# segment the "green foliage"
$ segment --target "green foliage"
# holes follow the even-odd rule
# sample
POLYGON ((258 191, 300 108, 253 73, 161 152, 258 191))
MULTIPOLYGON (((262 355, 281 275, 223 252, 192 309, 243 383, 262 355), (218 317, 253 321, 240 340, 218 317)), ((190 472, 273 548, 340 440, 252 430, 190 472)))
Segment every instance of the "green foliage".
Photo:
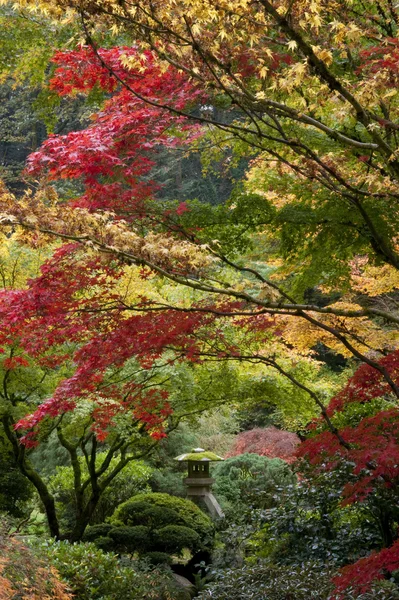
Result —
POLYGON ((178 553, 185 548, 192 550, 197 549, 200 544, 200 537, 198 533, 191 528, 179 525, 169 525, 155 531, 155 534, 158 546, 160 549, 170 553, 178 553))
POLYGON ((362 419, 376 415, 379 411, 389 410, 398 404, 393 400, 389 400, 385 398, 374 398, 363 403, 355 402, 347 404, 342 411, 336 412, 333 417, 332 420, 335 426, 340 430, 346 427, 353 427, 359 424, 362 419))
POLYGON ((319 563, 305 563, 300 566, 287 566, 277 565, 267 562, 261 562, 255 565, 246 565, 241 568, 229 569, 215 573, 215 581, 207 586, 206 590, 197 596, 198 600, 311 600, 327 600, 332 588, 330 581, 331 571, 319 563))
POLYGON ((175 472, 166 467, 166 468, 154 470, 149 482, 150 487, 154 492, 170 494, 175 496, 184 497, 186 496, 186 487, 183 482, 183 472, 180 470, 175 472))
POLYGON ((211 544, 213 533, 213 526, 211 521, 193 502, 164 494, 156 493, 152 494, 140 494, 119 506, 111 520, 111 524, 99 525, 88 528, 85 536, 85 540, 94 540, 97 546, 108 549, 112 548, 115 552, 132 554, 137 553, 143 556, 159 551, 165 554, 168 563, 170 554, 179 554, 185 549, 195 552, 211 544))
MULTIPOLYGON (((239 568, 214 571, 212 575, 214 579, 205 589, 196 596, 197 600, 333 600, 331 578, 336 574, 332 568, 320 562, 308 560, 299 565, 289 566, 291 565, 274 564, 268 561, 261 561, 255 565, 245 565, 239 568)), ((375 584, 369 592, 356 597, 356 600, 395 600, 399 599, 399 593, 395 583, 388 581, 383 581, 375 584)), ((354 600, 355 596, 348 592, 340 596, 340 600, 354 600)))
MULTIPOLYGON (((91 522, 103 522, 107 516, 111 516, 116 507, 134 494, 148 490, 147 482, 153 470, 141 461, 130 461, 116 476, 111 485, 104 490, 91 522)), ((76 518, 74 478, 72 466, 59 466, 49 480, 49 487, 57 502, 60 518, 66 528, 73 527, 76 518)), ((79 458, 82 481, 88 478, 89 474, 86 462, 83 456, 79 458)), ((103 476, 104 479, 114 468, 120 459, 116 456, 112 459, 108 468, 103 476)), ((106 456, 106 452, 98 452, 96 461, 99 468, 106 456)), ((89 494, 89 488, 86 493, 89 494)), ((100 485, 102 480, 100 477, 100 485)))
POLYGON ((128 566, 122 566, 114 554, 108 554, 99 549, 92 543, 71 544, 65 542, 46 541, 39 546, 65 581, 67 581, 73 592, 75 600, 167 600, 178 597, 179 590, 172 578, 170 571, 164 570, 155 570, 133 563, 128 566))
MULTIPOLYGON (((140 494, 120 505, 115 512, 111 520, 112 523, 122 523, 128 525, 136 523, 142 513, 146 514, 146 511, 150 511, 145 518, 151 519, 151 509, 154 515, 153 528, 155 528, 156 519, 160 519, 161 515, 166 515, 169 520, 169 524, 179 525, 190 528, 197 532, 203 542, 209 541, 213 534, 213 526, 210 518, 206 515, 191 501, 161 493, 154 493, 150 494, 140 494)), ((166 525, 164 516, 162 518, 161 525, 166 525)))
POLYGON ((24 505, 32 496, 33 490, 32 486, 19 470, 14 457, 11 451, 10 444, 0 435, 0 512, 4 512, 14 517, 20 517, 25 514, 24 505))
POLYGON ((158 551, 152 551, 154 552, 149 552, 144 554, 143 557, 144 560, 147 560, 151 563, 149 564, 158 565, 172 564, 172 559, 167 553, 158 551))
POLYGON ((232 193, 230 200, 226 203, 216 206, 193 201, 189 203, 190 210, 181 217, 182 225, 189 230, 201 223, 201 228, 198 234, 202 243, 210 243, 221 253, 228 256, 236 256, 245 252, 252 247, 251 232, 256 231, 258 227, 271 222, 274 211, 272 207, 255 193, 245 193, 239 188, 232 193))
POLYGON ((106 523, 100 523, 102 524, 97 524, 87 528, 84 534, 83 541, 88 542, 95 540, 101 537, 106 537, 113 528, 112 524, 106 523))
POLYGON ((162 191, 159 200, 164 201, 174 200, 182 201, 193 200, 206 205, 218 205, 228 199, 234 184, 232 177, 242 176, 244 164, 240 165, 231 172, 226 172, 223 156, 217 163, 213 162, 213 170, 203 168, 200 156, 193 147, 190 153, 182 155, 180 149, 159 149, 154 158, 156 163, 152 170, 151 176, 162 185, 162 191))
POLYGON ((321 560, 340 566, 358 559, 382 544, 382 526, 390 514, 385 511, 382 499, 375 497, 360 505, 341 506, 341 491, 348 479, 349 468, 345 468, 345 464, 337 465, 335 471, 321 477, 302 481, 296 486, 289 489, 281 496, 279 505, 263 513, 254 527, 256 531, 254 545, 261 555, 277 557, 279 561, 297 564, 308 559, 321 560))
POLYGON ((282 489, 292 486, 296 481, 296 477, 288 465, 283 460, 276 458, 272 459, 254 454, 246 453, 225 460, 224 462, 218 463, 213 472, 216 481, 213 487, 213 491, 223 507, 235 511, 249 505, 259 508, 272 508, 279 499, 282 489))
POLYGON ((115 527, 110 530, 107 536, 112 539, 114 543, 114 548, 123 551, 133 553, 136 551, 142 553, 150 550, 152 546, 151 531, 147 526, 141 525, 134 526, 125 526, 115 527))

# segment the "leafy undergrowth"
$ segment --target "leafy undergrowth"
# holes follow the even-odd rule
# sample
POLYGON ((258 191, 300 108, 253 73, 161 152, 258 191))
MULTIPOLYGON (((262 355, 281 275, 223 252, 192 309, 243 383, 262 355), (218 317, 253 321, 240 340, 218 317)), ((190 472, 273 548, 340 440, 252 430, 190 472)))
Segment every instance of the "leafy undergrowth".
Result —
POLYGON ((0 531, 0 600, 71 600, 73 596, 68 592, 67 585, 61 580, 56 568, 39 556, 20 541, 0 531))

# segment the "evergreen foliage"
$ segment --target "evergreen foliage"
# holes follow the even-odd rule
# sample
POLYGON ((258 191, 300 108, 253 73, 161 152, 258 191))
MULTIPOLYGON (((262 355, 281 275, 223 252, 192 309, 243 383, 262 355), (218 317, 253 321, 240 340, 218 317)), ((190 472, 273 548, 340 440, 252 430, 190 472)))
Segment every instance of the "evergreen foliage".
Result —
POLYGON ((158 552, 164 556, 166 563, 170 561, 170 555, 179 555, 185 548, 193 553, 211 545, 214 532, 211 520, 191 501, 158 493, 151 494, 139 494, 118 507, 109 524, 89 527, 85 535, 85 539, 92 540, 102 548, 112 549, 117 552, 133 554, 137 552, 141 556, 160 561, 161 555, 152 555, 158 552))
POLYGON ((247 505, 259 508, 270 508, 274 506, 282 490, 288 486, 292 486, 296 481, 296 477, 287 464, 279 458, 270 458, 256 454, 246 453, 226 459, 223 463, 218 463, 214 468, 213 474, 215 478, 213 489, 215 495, 225 509, 230 509, 233 513, 241 510, 247 505))

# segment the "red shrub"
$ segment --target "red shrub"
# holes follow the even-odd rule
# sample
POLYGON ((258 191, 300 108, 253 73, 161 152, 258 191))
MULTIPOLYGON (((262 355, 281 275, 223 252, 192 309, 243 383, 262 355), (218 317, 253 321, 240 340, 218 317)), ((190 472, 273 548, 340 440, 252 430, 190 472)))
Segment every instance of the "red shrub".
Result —
POLYGON ((295 455, 296 449, 300 442, 298 436, 294 433, 277 429, 275 426, 264 428, 257 428, 240 433, 236 438, 233 446, 225 458, 239 455, 245 453, 253 453, 271 458, 280 458, 288 463, 292 463, 295 459, 295 455))

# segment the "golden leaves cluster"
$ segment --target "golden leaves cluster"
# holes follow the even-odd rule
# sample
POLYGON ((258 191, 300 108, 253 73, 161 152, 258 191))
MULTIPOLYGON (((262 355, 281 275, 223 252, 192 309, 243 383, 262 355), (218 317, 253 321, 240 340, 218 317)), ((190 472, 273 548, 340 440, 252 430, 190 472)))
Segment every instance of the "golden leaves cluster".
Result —
POLYGON ((92 213, 85 209, 73 208, 58 202, 54 189, 50 187, 39 190, 36 194, 28 193, 19 201, 3 187, 0 191, 0 228, 6 232, 20 228, 20 238, 28 243, 37 244, 38 237, 43 236, 46 242, 55 237, 84 244, 88 248, 138 264, 143 264, 173 271, 186 275, 194 276, 213 263, 214 259, 206 246, 198 246, 184 240, 178 240, 171 235, 150 231, 143 237, 133 227, 110 212, 92 213))
MULTIPOLYGON (((366 355, 370 352, 395 349, 399 347, 399 339, 397 331, 383 329, 376 323, 365 316, 354 318, 329 314, 318 314, 310 312, 308 314, 320 323, 329 327, 342 334, 356 350, 366 355)), ((283 338, 299 353, 305 355, 312 354, 312 349, 317 343, 321 343, 330 349, 346 357, 350 357, 354 354, 333 334, 308 321, 295 317, 286 316, 280 317, 284 323, 283 338)), ((342 301, 333 304, 328 308, 346 311, 362 310, 361 306, 353 302, 346 302, 342 301)))

